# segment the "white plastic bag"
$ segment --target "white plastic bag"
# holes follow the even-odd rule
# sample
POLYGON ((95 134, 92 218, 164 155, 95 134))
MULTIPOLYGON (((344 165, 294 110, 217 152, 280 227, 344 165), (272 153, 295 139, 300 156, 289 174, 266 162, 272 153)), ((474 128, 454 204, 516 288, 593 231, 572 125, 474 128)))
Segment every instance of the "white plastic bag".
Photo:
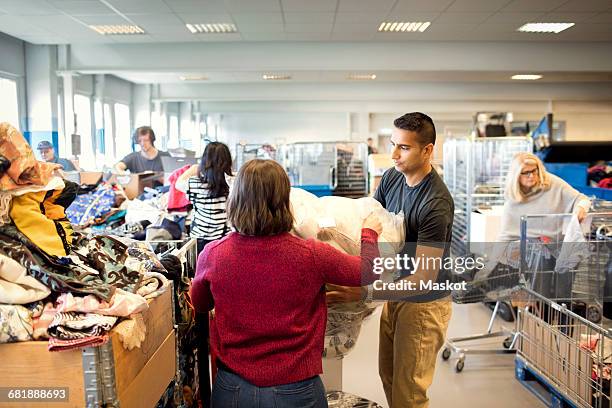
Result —
POLYGON ((564 232, 564 238, 560 253, 555 264, 555 272, 561 273, 565 273, 576 267, 582 260, 588 256, 588 246, 581 226, 576 215, 573 215, 568 223, 564 232))

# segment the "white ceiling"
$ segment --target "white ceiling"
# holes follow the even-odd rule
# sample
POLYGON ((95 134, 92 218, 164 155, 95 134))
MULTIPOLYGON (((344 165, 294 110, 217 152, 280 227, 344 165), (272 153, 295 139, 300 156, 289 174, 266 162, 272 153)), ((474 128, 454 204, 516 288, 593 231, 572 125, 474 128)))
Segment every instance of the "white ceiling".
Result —
POLYGON ((223 41, 343 41, 408 42, 417 41, 553 41, 558 42, 593 41, 612 41, 612 0, 224 0, 0 0, 0 31, 32 43, 41 44, 136 43, 223 41), (383 20, 432 21, 430 28, 424 33, 377 33, 378 24, 383 20), (525 22, 576 22, 576 26, 558 35, 521 33, 515 30, 525 22), (87 27, 91 24, 130 24, 137 24, 147 32, 144 36, 101 36, 87 27), (213 34, 193 35, 185 27, 185 23, 217 23, 234 22, 239 32, 235 34, 213 34))

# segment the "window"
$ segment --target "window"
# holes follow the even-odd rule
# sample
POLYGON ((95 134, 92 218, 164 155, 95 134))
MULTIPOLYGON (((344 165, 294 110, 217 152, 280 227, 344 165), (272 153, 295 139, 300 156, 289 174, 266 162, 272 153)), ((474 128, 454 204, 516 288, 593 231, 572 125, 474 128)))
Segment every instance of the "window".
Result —
POLYGON ((0 99, 0 122, 6 121, 18 129, 20 129, 18 110, 18 102, 17 85, 16 81, 4 78, 0 78, 0 95, 3 95, 0 99))
POLYGON ((81 153, 79 156, 79 166, 85 170, 95 170, 95 162, 94 147, 92 141, 92 120, 91 101, 89 97, 75 93, 74 98, 74 111, 77 117, 77 125, 75 133, 80 135, 81 153))
POLYGON ((113 118, 111 109, 109 104, 105 102, 104 107, 104 126, 105 142, 106 160, 106 164, 111 167, 119 160, 116 156, 115 152, 114 137, 114 133, 113 118))
POLYGON ((177 116, 171 115, 169 119, 169 137, 168 148, 179 148, 179 124, 177 116))
POLYGON ((128 105, 117 103, 114 105, 115 121, 115 138, 116 154, 119 161, 123 157, 132 152, 132 141, 130 117, 130 110, 128 105))

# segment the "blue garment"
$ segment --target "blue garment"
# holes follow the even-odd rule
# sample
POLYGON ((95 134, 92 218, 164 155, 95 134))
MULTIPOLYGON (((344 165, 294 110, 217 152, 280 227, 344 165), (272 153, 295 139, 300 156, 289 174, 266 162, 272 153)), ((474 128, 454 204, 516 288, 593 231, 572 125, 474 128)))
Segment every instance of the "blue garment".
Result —
POLYGON ((217 372, 216 380, 213 387, 211 400, 213 408, 252 408, 265 407, 288 408, 324 408, 328 407, 324 386, 319 376, 314 377, 294 383, 269 387, 258 387, 246 381, 237 375, 219 368, 217 372))
POLYGON ((110 185, 105 184, 101 184, 94 191, 87 194, 79 195, 71 205, 66 209, 66 216, 73 225, 82 226, 89 225, 97 218, 101 218, 111 210, 115 203, 115 193, 110 185))

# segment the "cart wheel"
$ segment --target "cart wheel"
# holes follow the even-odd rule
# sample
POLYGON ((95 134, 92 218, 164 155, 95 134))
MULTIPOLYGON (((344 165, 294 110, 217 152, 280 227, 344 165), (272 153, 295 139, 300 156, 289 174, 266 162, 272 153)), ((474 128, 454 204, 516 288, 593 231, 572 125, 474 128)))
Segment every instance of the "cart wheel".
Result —
POLYGON ((508 336, 510 337, 505 338, 503 342, 503 347, 506 349, 510 349, 510 348, 512 344, 513 337, 512 336, 508 336))
POLYGON ((456 364, 456 372, 461 373, 464 368, 464 360, 460 359, 459 359, 456 364))
POLYGON ((447 360, 450 358, 451 354, 451 350, 449 348, 445 348, 442 353, 442 359, 446 361, 447 360))

